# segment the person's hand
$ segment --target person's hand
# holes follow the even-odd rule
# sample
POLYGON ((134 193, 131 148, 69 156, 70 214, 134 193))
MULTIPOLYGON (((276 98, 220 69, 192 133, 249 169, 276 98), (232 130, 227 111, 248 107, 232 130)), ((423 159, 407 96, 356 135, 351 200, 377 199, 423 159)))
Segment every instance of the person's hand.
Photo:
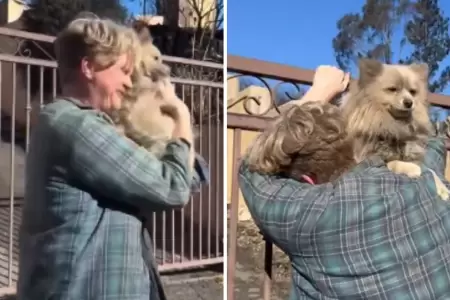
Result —
POLYGON ((161 111, 169 115, 177 122, 183 122, 181 123, 190 122, 190 113, 189 109, 185 103, 176 95, 174 85, 168 80, 160 85, 162 97, 165 100, 161 107, 161 111))
POLYGON ((161 88, 162 96, 163 94, 164 103, 161 107, 161 111, 171 116, 174 120, 174 130, 172 134, 172 138, 178 138, 183 139, 191 145, 189 162, 190 168, 193 168, 195 157, 195 153, 193 141, 193 135, 194 137, 192 126, 191 115, 188 107, 182 100, 177 97, 173 84, 167 81, 161 88))
POLYGON ((332 66, 322 65, 316 69, 315 74, 313 79, 312 88, 323 90, 327 90, 329 93, 334 95, 334 96, 343 92, 346 90, 350 80, 350 74, 343 71, 338 68, 332 66))
POLYGON ((299 102, 298 104, 313 101, 319 101, 325 103, 330 101, 339 94, 345 91, 349 85, 350 79, 350 74, 346 73, 339 69, 335 67, 331 66, 321 65, 316 69, 311 88, 308 91, 299 102))

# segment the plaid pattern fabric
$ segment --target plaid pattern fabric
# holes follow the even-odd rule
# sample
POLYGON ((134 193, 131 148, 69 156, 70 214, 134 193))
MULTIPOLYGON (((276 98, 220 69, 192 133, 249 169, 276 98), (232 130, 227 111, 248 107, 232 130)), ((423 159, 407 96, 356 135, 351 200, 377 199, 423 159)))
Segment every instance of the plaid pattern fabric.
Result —
POLYGON ((437 196, 432 174, 427 168, 432 168, 443 180, 446 154, 442 139, 434 138, 430 140, 421 178, 413 179, 390 172, 379 158, 374 157, 361 163, 334 183, 313 186, 290 179, 258 175, 249 171, 244 160, 239 171, 239 182, 244 198, 255 221, 262 233, 290 256, 292 267, 292 282, 291 299, 446 299, 450 299, 450 203, 443 201, 437 196))
MULTIPOLYGON (((168 145, 167 154, 159 160, 126 138, 119 135, 111 124, 111 120, 103 114, 72 100, 60 99, 44 107, 33 133, 27 160, 26 191, 20 236, 20 266, 18 286, 18 300, 50 299, 94 300, 133 300, 164 299, 157 271, 148 241, 148 232, 144 230, 142 220, 138 217, 141 213, 182 206, 189 198, 193 176, 187 168, 189 152, 187 145, 182 142, 173 142, 168 145)), ((196 171, 208 170, 203 161, 197 161, 196 171)), ((206 178, 207 174, 196 174, 195 178, 206 178)))

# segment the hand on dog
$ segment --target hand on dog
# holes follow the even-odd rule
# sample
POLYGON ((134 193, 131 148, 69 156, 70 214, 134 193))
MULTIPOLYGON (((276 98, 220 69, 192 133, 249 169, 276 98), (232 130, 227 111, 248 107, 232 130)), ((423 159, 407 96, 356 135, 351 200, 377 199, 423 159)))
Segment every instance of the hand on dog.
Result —
POLYGON ((321 65, 316 69, 311 89, 309 90, 310 98, 308 95, 308 100, 313 101, 322 101, 327 102, 331 101, 334 97, 346 90, 349 84, 350 80, 350 74, 343 71, 336 67, 324 65, 321 65))
POLYGON ((161 106, 161 112, 170 116, 177 122, 185 122, 183 123, 190 122, 190 113, 189 109, 185 103, 180 99, 178 97, 175 92, 175 89, 173 84, 169 82, 165 82, 162 88, 161 92, 163 96, 164 102, 161 106))
POLYGON ((184 139, 191 145, 190 156, 190 167, 193 167, 195 156, 195 154, 193 142, 194 136, 192 128, 192 124, 190 111, 188 107, 182 100, 177 97, 173 84, 167 82, 164 87, 162 92, 164 96, 165 103, 161 105, 160 109, 162 113, 171 116, 174 120, 175 125, 173 133, 173 138, 180 138, 184 139))
POLYGON ((327 90, 335 95, 336 95, 345 91, 350 81, 350 74, 343 71, 338 68, 333 66, 321 65, 316 69, 315 74, 313 80, 313 87, 322 89, 327 90))

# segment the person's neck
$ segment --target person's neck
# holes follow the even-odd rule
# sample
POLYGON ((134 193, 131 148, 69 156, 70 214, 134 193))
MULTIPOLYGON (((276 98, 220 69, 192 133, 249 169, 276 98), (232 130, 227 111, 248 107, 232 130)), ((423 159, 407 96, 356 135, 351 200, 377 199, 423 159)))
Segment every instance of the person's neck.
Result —
POLYGON ((93 106, 93 104, 90 97, 88 92, 84 89, 74 85, 67 85, 62 88, 62 95, 60 96, 67 98, 71 98, 75 99, 84 105, 89 106, 93 106))

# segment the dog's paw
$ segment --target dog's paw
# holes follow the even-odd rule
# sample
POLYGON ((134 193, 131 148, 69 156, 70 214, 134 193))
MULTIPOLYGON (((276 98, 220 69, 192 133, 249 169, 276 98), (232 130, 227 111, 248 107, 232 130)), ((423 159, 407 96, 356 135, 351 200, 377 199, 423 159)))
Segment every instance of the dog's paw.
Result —
POLYGON ((416 178, 420 176, 421 174, 421 169, 419 165, 409 162, 407 162, 396 160, 387 163, 387 168, 391 171, 397 174, 403 174, 411 178, 416 178))
POLYGON ((432 172, 435 184, 436 190, 437 193, 440 198, 445 201, 449 200, 450 196, 450 192, 445 185, 441 180, 435 173, 433 170, 429 170, 432 172))

